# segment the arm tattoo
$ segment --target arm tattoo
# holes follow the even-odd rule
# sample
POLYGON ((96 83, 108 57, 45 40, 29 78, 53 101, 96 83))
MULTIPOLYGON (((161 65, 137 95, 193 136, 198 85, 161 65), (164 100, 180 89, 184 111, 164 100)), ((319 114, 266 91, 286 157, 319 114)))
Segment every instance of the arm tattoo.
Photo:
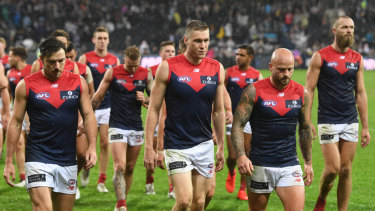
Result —
POLYGON ((300 148, 305 162, 307 162, 311 161, 312 153, 312 139, 311 128, 309 124, 306 119, 307 115, 307 109, 309 102, 309 98, 305 91, 304 98, 304 103, 301 109, 301 111, 299 117, 299 138, 300 148))
POLYGON ((239 102, 237 108, 235 108, 235 112, 234 117, 232 131, 232 144, 236 153, 237 158, 245 154, 244 144, 243 131, 244 127, 249 120, 252 110, 253 110, 255 94, 256 94, 254 86, 250 85, 251 86, 248 86, 244 89, 239 102))

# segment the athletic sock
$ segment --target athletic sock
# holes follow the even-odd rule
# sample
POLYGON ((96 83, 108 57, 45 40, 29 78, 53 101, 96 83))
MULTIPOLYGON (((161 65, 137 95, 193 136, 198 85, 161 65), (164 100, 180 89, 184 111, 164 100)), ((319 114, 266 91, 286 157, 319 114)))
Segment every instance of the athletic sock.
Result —
POLYGON ((245 190, 246 186, 246 182, 241 182, 240 186, 240 190, 245 190))
POLYGON ((169 184, 169 192, 172 192, 173 190, 173 185, 171 184, 169 184))
POLYGON ((24 174, 20 174, 20 178, 21 182, 23 180, 25 180, 25 174, 23 173, 24 174))
POLYGON ((154 177, 153 176, 149 176, 147 177, 146 178, 146 184, 152 184, 154 181, 154 177))
POLYGON ((124 199, 122 200, 118 200, 116 204, 116 208, 118 208, 126 206, 126 200, 124 199))
POLYGON ((106 174, 101 174, 99 175, 98 184, 101 183, 105 183, 106 177, 107 179, 106 174))

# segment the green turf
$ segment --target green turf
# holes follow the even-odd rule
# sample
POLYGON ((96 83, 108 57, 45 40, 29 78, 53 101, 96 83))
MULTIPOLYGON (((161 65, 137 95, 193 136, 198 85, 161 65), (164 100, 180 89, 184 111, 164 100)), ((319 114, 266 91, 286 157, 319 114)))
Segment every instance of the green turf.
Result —
MULTIPOLYGON (((353 187, 348 210, 362 211, 375 210, 375 192, 374 175, 375 169, 373 162, 375 159, 375 146, 372 142, 367 148, 361 149, 358 144, 356 157, 353 166, 353 187)), ((148 196, 144 195, 145 175, 145 169, 143 166, 143 149, 137 162, 134 174, 133 185, 127 198, 128 210, 171 210, 175 200, 167 199, 168 182, 167 181, 166 172, 157 168, 155 176, 155 185, 156 195, 148 196)), ((96 166, 91 173, 91 180, 89 186, 85 188, 81 188, 81 199, 75 202, 75 206, 74 210, 113 210, 116 200, 112 184, 113 168, 109 164, 107 186, 109 193, 96 193, 96 182, 98 174, 98 169, 96 166)), ((215 195, 207 210, 247 210, 247 202, 237 200, 236 196, 239 186, 237 178, 237 186, 235 192, 231 194, 227 193, 225 189, 225 181, 227 173, 226 167, 223 171, 217 173, 217 183, 215 195)), ((12 188, 7 185, 4 180, 0 180, 0 210, 31 210, 31 204, 26 189, 12 188)), ((306 201, 305 210, 312 210, 318 194, 318 188, 319 180, 323 166, 323 159, 318 141, 314 141, 313 146, 313 164, 315 175, 313 184, 306 189, 306 201)), ((375 78, 375 71, 371 72, 365 72, 365 80, 368 98, 369 108, 369 121, 371 136, 375 138, 374 128, 375 126, 375 83, 371 80, 375 78)), ((327 199, 327 210, 337 210, 336 199, 336 189, 337 185, 336 183, 327 199)), ((269 201, 268 210, 282 210, 282 205, 275 193, 272 193, 269 201)), ((293 79, 299 83, 304 84, 305 78, 305 71, 301 70, 294 73, 293 79)), ((315 99, 313 109, 313 119, 316 123, 316 116, 317 102, 315 99)), ((265 78, 270 75, 270 71, 261 71, 265 78)), ((0 169, 4 169, 4 159, 0 163, 0 169)), ((143 111, 143 118, 147 112, 143 111)))

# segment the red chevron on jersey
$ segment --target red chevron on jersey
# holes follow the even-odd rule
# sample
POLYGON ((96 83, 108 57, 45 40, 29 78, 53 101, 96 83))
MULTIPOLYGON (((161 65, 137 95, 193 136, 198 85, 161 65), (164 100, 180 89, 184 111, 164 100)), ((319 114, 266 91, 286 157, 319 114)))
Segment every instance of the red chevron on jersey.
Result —
POLYGON ((215 83, 221 80, 218 78, 220 67, 218 62, 209 58, 205 57, 200 64, 194 65, 188 61, 183 54, 178 56, 177 56, 167 60, 169 65, 170 74, 169 75, 168 82, 171 78, 172 71, 177 77, 178 82, 187 84, 189 86, 197 92, 207 85, 219 85, 215 83))
POLYGON ((321 63, 322 67, 325 63, 331 70, 335 70, 338 72, 342 75, 351 70, 357 71, 358 70, 360 65, 361 55, 357 52, 356 52, 349 48, 349 50, 345 53, 340 53, 335 50, 334 49, 331 45, 328 46, 318 51, 320 53, 321 57, 321 63))
POLYGON ((42 71, 38 71, 38 72, 29 76, 25 78, 26 89, 28 98, 30 90, 35 93, 35 99, 42 100, 46 101, 57 109, 67 100, 74 99, 78 99, 81 93, 79 93, 82 89, 79 76, 76 74, 67 71, 63 71, 59 79, 55 81, 50 81, 44 77, 42 71), (73 85, 72 82, 72 78, 75 78, 73 85), (78 86, 80 88, 79 91, 77 90, 78 86), (69 83, 65 82, 69 79, 69 83))
POLYGON ((291 80, 287 87, 282 90, 277 89, 271 84, 270 77, 260 81, 253 84, 256 90, 255 104, 260 99, 263 107, 267 107, 273 110, 281 116, 283 116, 287 113, 292 109, 296 108, 297 109, 301 109, 303 102, 304 91, 303 86, 291 80))
POLYGON ((87 76, 86 69, 87 66, 84 64, 80 63, 76 61, 74 63, 76 64, 79 70, 79 75, 80 75, 85 78, 87 76))
POLYGON ((157 69, 159 65, 160 64, 149 67, 151 69, 153 78, 155 78, 157 69))
POLYGON ((229 80, 234 83, 235 83, 243 89, 244 88, 248 85, 253 83, 259 80, 259 78, 260 72, 254 68, 250 66, 247 70, 244 71, 240 70, 238 66, 236 65, 229 68, 228 67, 227 74, 226 78, 228 82, 229 80))
POLYGON ((96 51, 90 51, 92 52, 85 53, 86 59, 86 64, 89 64, 91 68, 95 68, 100 74, 103 74, 107 69, 116 65, 117 63, 117 57, 109 53, 107 53, 107 55, 103 57, 98 56, 95 52, 96 51))
POLYGON ((146 86, 148 74, 148 70, 146 68, 139 66, 137 70, 134 74, 127 72, 123 64, 119 66, 113 67, 113 69, 112 80, 116 79, 116 83, 121 84, 125 89, 129 91, 129 92, 138 87, 142 87, 144 88, 146 86))

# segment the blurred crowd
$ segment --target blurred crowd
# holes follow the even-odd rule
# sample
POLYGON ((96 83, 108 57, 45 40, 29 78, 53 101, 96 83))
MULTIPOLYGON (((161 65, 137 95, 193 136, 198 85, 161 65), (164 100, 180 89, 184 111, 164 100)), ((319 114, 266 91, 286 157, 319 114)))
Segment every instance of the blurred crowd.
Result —
POLYGON ((355 36, 356 43, 354 49, 362 53, 364 57, 375 57, 374 39, 375 27, 368 27, 375 21, 375 6, 373 1, 361 0, 288 0, 284 1, 270 0, 235 1, 229 0, 115 0, 108 1, 103 0, 0 0, 0 36, 5 37, 9 46, 24 45, 29 51, 35 51, 39 42, 54 30, 59 28, 64 29, 70 33, 71 39, 78 47, 79 52, 83 52, 93 49, 91 41, 93 30, 98 26, 106 26, 110 33, 110 51, 118 55, 127 47, 135 44, 139 46, 143 54, 157 54, 159 43, 167 39, 177 42, 183 36, 185 23, 192 19, 200 19, 210 24, 211 36, 211 42, 208 55, 221 61, 226 68, 235 62, 233 58, 235 48, 238 44, 249 43, 254 47, 259 58, 264 54, 268 54, 278 47, 285 47, 293 50, 298 66, 305 67, 305 58, 310 57, 313 52, 334 41, 331 30, 334 19, 340 15, 349 15, 356 23, 355 36))

